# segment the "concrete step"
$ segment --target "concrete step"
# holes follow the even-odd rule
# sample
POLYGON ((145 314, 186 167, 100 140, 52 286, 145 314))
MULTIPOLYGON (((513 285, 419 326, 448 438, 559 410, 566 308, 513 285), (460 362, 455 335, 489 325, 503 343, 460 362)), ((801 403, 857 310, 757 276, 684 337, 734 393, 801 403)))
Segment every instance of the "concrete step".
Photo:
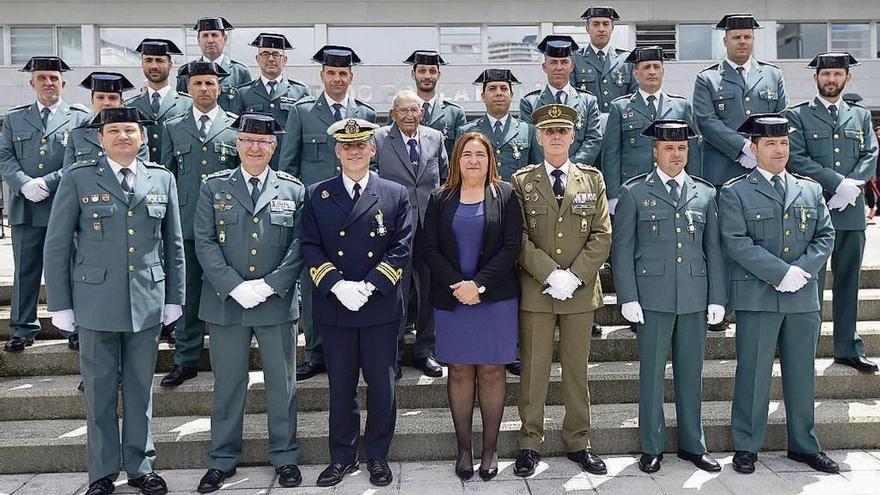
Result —
MULTIPOLYGON (((0 422, 0 474, 37 472, 86 471, 86 431, 84 419, 0 422)), ((450 460, 454 458, 456 442, 450 414, 447 408, 429 409, 399 409, 390 458, 396 461, 450 460)), ((880 399, 816 401, 816 430, 824 449, 876 448, 880 443, 880 399)), ((155 417, 152 424, 158 457, 156 467, 160 469, 204 468, 210 440, 210 418, 202 416, 155 417)), ((639 451, 638 404, 611 404, 592 406, 591 440, 593 448, 600 454, 632 453, 639 451)), ((297 438, 301 451, 300 462, 304 464, 327 463, 327 412, 320 411, 299 413, 297 438)), ((730 435, 730 402, 709 400, 703 404, 704 431, 710 452, 729 451, 733 448, 730 435)), ((265 414, 245 415, 243 455, 243 464, 266 464, 268 446, 265 414)), ((505 407, 497 453, 503 458, 512 458, 518 450, 517 438, 520 422, 516 407, 505 407)), ((561 455, 565 451, 561 438, 561 427, 564 411, 563 406, 548 406, 546 410, 544 455, 561 455)), ((784 403, 772 401, 764 450, 785 450, 784 403)), ((667 449, 675 452, 675 413, 673 404, 665 404, 669 440, 667 449)), ((475 432, 474 452, 480 452, 480 434, 475 432)), ((480 414, 475 414, 474 431, 481 431, 480 414)))
MULTIPOLYGON (((78 354, 68 349, 66 340, 40 340, 23 353, 8 353, 0 351, 0 377, 13 377, 59 375, 74 375, 79 373, 78 354)), ((636 335, 625 326, 605 326, 601 337, 591 339, 590 362, 635 361, 639 359, 636 335)), ((705 359, 735 359, 735 323, 726 332, 707 332, 705 359)), ((864 341, 868 355, 880 355, 880 321, 861 321, 856 328, 864 341)), ((823 322, 817 354, 820 358, 833 357, 832 323, 823 322)), ((165 343, 160 343, 156 372, 167 373, 173 365, 174 350, 165 343)), ((210 336, 208 336, 200 362, 200 370, 210 370, 210 336)), ((250 358, 250 366, 253 371, 261 369, 259 349, 252 343, 250 358)), ((407 336, 407 341, 402 358, 404 363, 410 363, 412 353, 411 336, 407 336)), ((297 350, 299 363, 304 359, 304 337, 300 334, 297 350)), ((558 339, 554 345, 554 362, 558 362, 558 339)))
MULTIPOLYGON (((880 320, 880 289, 861 289, 859 295, 859 319, 863 321, 874 320, 880 320)), ((627 323, 620 313, 620 307, 617 303, 616 293, 606 293, 603 298, 604 306, 595 312, 596 321, 603 325, 626 325, 627 323)), ((59 339, 60 335, 51 324, 51 319, 45 305, 40 305, 37 310, 42 329, 37 339, 59 339)), ((11 331, 9 326, 10 310, 8 306, 1 306, 0 311, 0 340, 5 340, 9 338, 11 331)), ((825 290, 823 304, 823 321, 830 321, 832 316, 832 290, 825 290)))
MULTIPOLYGON (((21 419, 85 419, 83 395, 75 389, 80 379, 76 375, 0 379, 0 421, 13 421, 21 419)), ((210 415, 213 396, 213 374, 203 371, 199 376, 174 389, 157 386, 162 374, 154 377, 153 416, 210 415)), ((817 359, 816 364, 816 399, 861 399, 880 397, 880 377, 872 374, 862 374, 848 367, 833 363, 833 359, 817 359)), ((591 403, 596 404, 637 403, 639 396, 639 363, 631 361, 590 363, 591 403)), ((402 409, 447 408, 446 377, 429 379, 413 368, 405 368, 403 378, 397 382, 397 406, 402 409)), ((731 360, 709 360, 704 363, 703 401, 723 401, 732 399, 736 362, 731 360)), ((326 373, 299 383, 297 391, 300 411, 326 411, 329 406, 329 386, 326 373)), ((247 413, 266 413, 264 378, 262 371, 252 371, 249 376, 247 413)), ((561 366, 555 363, 551 369, 547 404, 562 405, 561 366)), ((508 373, 506 406, 516 406, 519 395, 519 378, 508 373)), ((773 399, 782 399, 781 373, 778 362, 774 365, 771 393, 773 399)), ((672 364, 667 362, 665 386, 667 401, 674 401, 672 364)), ((361 404, 365 404, 365 383, 361 380, 360 389, 361 404)))

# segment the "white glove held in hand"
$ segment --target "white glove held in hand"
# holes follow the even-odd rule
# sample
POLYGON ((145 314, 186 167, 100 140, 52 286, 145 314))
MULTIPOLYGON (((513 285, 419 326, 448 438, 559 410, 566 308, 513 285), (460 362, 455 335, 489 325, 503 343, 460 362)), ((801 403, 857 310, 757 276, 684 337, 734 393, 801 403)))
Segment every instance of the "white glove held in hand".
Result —
POLYGON ((266 298, 257 293, 250 282, 244 281, 237 286, 230 292, 229 296, 235 300, 245 309, 250 309, 265 301, 266 298))
POLYGON ((71 308, 65 310, 50 312, 53 326, 61 330, 69 332, 73 332, 76 330, 76 326, 74 312, 71 308))
POLYGON ((776 288, 777 291, 782 292, 795 292, 799 290, 808 282, 811 277, 809 273, 797 266, 792 265, 788 270, 780 284, 776 288))
POLYGON ((849 204, 845 196, 844 196, 839 193, 835 193, 827 202, 827 206, 829 210, 837 210, 841 211, 845 209, 849 204))
POLYGON ((35 179, 32 179, 22 185, 20 189, 21 194, 27 199, 32 202, 39 202, 46 199, 51 195, 44 179, 40 178, 35 179))
POLYGON ((273 295, 276 294, 275 290, 269 285, 262 278, 260 279, 246 281, 253 289, 257 294, 264 298, 264 300, 273 295))
POLYGON ((560 291, 556 289, 552 286, 550 286, 543 291, 543 294, 549 295, 555 299, 563 301, 572 297, 573 294, 560 291))
POLYGON ((616 206, 618 202, 618 198, 612 198, 607 201, 609 213, 610 215, 614 215, 616 210, 616 206))
POLYGON ((755 156, 751 150, 751 142, 747 140, 742 150, 742 154, 737 160, 743 168, 752 169, 757 166, 757 160, 755 156))
POLYGON ((835 195, 839 194, 846 200, 848 204, 855 204, 856 200, 862 192, 860 187, 863 182, 848 178, 844 178, 835 190, 835 195))
POLYGON ((632 323, 639 323, 644 324, 644 317, 642 309, 638 301, 632 301, 634 302, 623 303, 621 307, 621 313, 626 320, 632 323))
POLYGON ((359 310, 367 301, 371 292, 366 287, 364 282, 358 282, 341 280, 332 287, 331 291, 343 305, 349 310, 355 312, 359 310))
POLYGON ((712 325, 716 325, 720 323, 723 319, 725 315, 725 307, 722 305, 713 304, 709 304, 707 310, 707 324, 712 325))
POLYGON ((168 325, 178 320, 183 314, 181 305, 173 304, 165 304, 163 308, 163 325, 168 325))

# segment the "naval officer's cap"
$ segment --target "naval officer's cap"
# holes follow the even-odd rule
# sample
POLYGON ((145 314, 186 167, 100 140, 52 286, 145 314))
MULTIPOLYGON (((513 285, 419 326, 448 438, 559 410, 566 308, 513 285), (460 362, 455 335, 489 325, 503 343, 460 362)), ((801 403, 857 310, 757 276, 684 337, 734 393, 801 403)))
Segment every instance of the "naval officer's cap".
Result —
POLYGON ((162 56, 179 55, 183 55, 182 51, 177 46, 173 41, 167 39, 153 38, 144 38, 141 42, 134 50, 142 55, 162 56))
POLYGON ((763 137, 784 137, 789 135, 790 131, 789 120, 778 114, 754 114, 747 118, 737 130, 738 133, 743 134, 752 138, 763 137))
POLYGON ((23 68, 19 70, 23 72, 48 71, 52 71, 63 72, 72 70, 60 57, 54 56, 35 56, 30 58, 23 68))
POLYGON ((532 118, 535 123, 535 127, 539 129, 556 128, 560 127, 567 128, 573 128, 579 112, 574 108, 563 104, 554 103, 541 106, 536 109, 532 112, 532 118))
POLYGON ((294 48, 289 41, 283 34, 269 33, 260 33, 249 45, 260 48, 267 48, 283 50, 290 50, 294 48))
POLYGON ((578 50, 579 46, 571 36, 563 35, 548 35, 543 38, 537 46, 537 50, 543 53, 545 56, 555 58, 565 58, 570 57, 572 53, 578 50))
POLYGON ((271 114, 256 112, 246 112, 242 114, 233 122, 232 127, 241 132, 253 134, 270 135, 274 135, 285 134, 285 131, 279 122, 271 114))
POLYGON ((415 50, 403 63, 415 66, 418 65, 434 65, 438 66, 447 64, 437 51, 429 50, 415 50))
POLYGON ((112 93, 121 93, 135 88, 134 86, 123 74, 114 72, 91 72, 80 84, 80 86, 93 92, 112 93))
POLYGON ((828 69, 848 69, 853 66, 859 65, 859 63, 849 52, 826 52, 818 54, 806 67, 817 70, 828 69))
POLYGON ((716 26, 715 29, 729 31, 729 30, 748 29, 756 29, 761 27, 751 13, 733 13, 731 14, 726 14, 716 26))
POLYGON ((226 32, 225 31, 233 30, 234 26, 223 17, 201 17, 194 26, 193 29, 199 32, 217 30, 226 32))
POLYGON ((325 66, 338 67, 349 67, 355 65, 360 64, 361 60, 355 52, 350 48, 346 46, 336 45, 325 45, 312 57, 312 61, 319 63, 325 66))
POLYGON ((328 128, 327 134, 333 137, 338 143, 351 143, 365 141, 369 140, 375 133, 379 126, 363 119, 352 118, 350 119, 343 119, 336 122, 328 128))
POLYGON ((93 118, 88 127, 93 128, 100 128, 107 124, 118 123, 137 123, 143 125, 154 125, 155 121, 151 120, 137 109, 132 107, 117 107, 115 108, 105 108, 93 118))
POLYGON ((609 18, 613 21, 621 19, 615 9, 609 6, 591 6, 582 14, 581 19, 588 20, 595 17, 600 17, 609 18))
POLYGON ((670 119, 660 120, 656 120, 640 134, 655 141, 686 141, 690 138, 697 136, 696 132, 684 120, 670 119))

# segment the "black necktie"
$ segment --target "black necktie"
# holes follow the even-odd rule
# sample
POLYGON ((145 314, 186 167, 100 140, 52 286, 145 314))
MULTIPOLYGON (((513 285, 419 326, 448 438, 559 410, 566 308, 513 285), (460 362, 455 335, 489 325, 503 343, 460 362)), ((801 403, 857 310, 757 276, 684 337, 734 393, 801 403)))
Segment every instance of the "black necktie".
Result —
POLYGON ((414 169, 416 169, 420 160, 420 156, 418 148, 418 142, 414 139, 409 139, 407 143, 409 147, 409 157, 414 169))
POLYGON ((268 95, 270 99, 274 98, 276 89, 277 81, 270 81, 267 83, 269 87, 268 95))
POLYGON ((122 175, 122 179, 120 184, 128 202, 130 202, 133 193, 133 189, 128 180, 129 176, 132 171, 127 168, 123 168, 119 171, 122 175))
POLYGON ((656 108, 654 102, 656 101, 656 97, 653 95, 649 95, 647 98, 647 104, 649 108, 650 114, 651 119, 654 120, 656 117, 656 108))
POLYGON ((502 124, 500 120, 499 120, 495 122, 494 127, 493 140, 497 142, 499 144, 501 140, 503 135, 502 132, 502 124))
POLYGON ((605 55, 603 51, 601 50, 600 49, 597 53, 597 56, 601 66, 604 67, 605 63, 605 55))
POLYGON ((781 179, 778 175, 774 175, 771 179, 774 188, 779 195, 781 200, 784 202, 785 200, 785 189, 781 179))
POLYGON ((158 114, 160 107, 160 103, 161 97, 159 93, 155 91, 152 95, 151 100, 151 108, 154 114, 158 114))
POLYGON ((561 104, 565 104, 565 101, 566 95, 564 91, 561 90, 556 93, 556 99, 557 103, 561 104))
POLYGON ((205 114, 200 119, 201 124, 199 130, 199 134, 202 140, 206 139, 208 130, 208 124, 210 120, 209 116, 205 114))
POLYGON ((832 122, 836 127, 838 120, 838 112, 837 105, 829 105, 828 109, 831 115, 832 121, 832 122))
POLYGON ((51 114, 51 110, 47 107, 44 107, 41 113, 42 114, 41 121, 42 119, 43 130, 47 129, 48 121, 51 114))
POLYGON ((563 200, 565 191, 562 178, 563 173, 560 169, 556 169, 551 172, 554 178, 552 188, 558 204, 560 207, 563 200))
POLYGON ((737 73, 738 72, 741 79, 744 85, 747 85, 746 75, 745 72, 745 68, 741 66, 736 68, 737 73))
POLYGON ((427 124, 429 119, 430 111, 430 103, 428 102, 424 102, 422 106, 423 112, 422 120, 421 124, 427 124))
POLYGON ((248 180, 252 187, 251 190, 251 198, 255 208, 260 196, 261 192, 259 185, 259 179, 256 177, 252 177, 248 180))
POLYGON ((359 183, 355 183, 353 186, 353 195, 352 200, 353 198, 354 203, 357 203, 361 195, 360 190, 361 192, 361 187, 359 183))
POLYGON ((669 188, 669 193, 675 205, 679 204, 680 198, 680 193, 678 189, 679 185, 675 179, 669 179, 666 184, 669 188))
POLYGON ((334 109, 333 115, 335 120, 338 121, 342 120, 342 116, 341 112, 342 104, 338 103, 335 103, 332 105, 334 109))

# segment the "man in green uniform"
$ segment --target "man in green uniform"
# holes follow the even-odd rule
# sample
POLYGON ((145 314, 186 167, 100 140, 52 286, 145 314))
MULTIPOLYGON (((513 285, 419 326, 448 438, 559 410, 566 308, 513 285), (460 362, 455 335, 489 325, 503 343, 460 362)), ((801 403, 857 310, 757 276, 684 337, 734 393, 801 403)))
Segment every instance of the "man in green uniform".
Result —
POLYGON ((415 83, 416 91, 422 102, 423 113, 421 124, 437 130, 443 133, 447 155, 451 156, 458 133, 459 128, 466 124, 466 115, 464 109, 457 104, 447 99, 440 98, 437 92, 437 84, 441 76, 440 65, 447 65, 438 52, 431 50, 416 50, 403 62, 412 65, 411 77, 415 83))
MULTIPOLYGON (((237 94, 232 103, 231 111, 238 114, 246 112, 257 112, 270 113, 280 122, 285 123, 295 103, 304 97, 309 96, 310 91, 307 85, 293 79, 286 79, 283 74, 287 61, 286 50, 292 50, 293 46, 283 34, 260 33, 250 45, 259 48, 255 58, 260 68, 260 77, 235 89, 237 94)), ((280 152, 284 138, 283 134, 276 136, 278 151, 272 156, 270 167, 274 170, 279 170, 280 152)))
MULTIPOLYGON (((360 64, 360 59, 350 47, 329 45, 323 47, 311 59, 322 65, 321 76, 323 91, 315 97, 306 97, 298 101, 288 115, 285 127, 287 133, 282 147, 279 168, 297 177, 307 186, 336 176, 342 169, 335 153, 335 140, 325 132, 333 124, 344 119, 357 118, 375 123, 376 115, 373 108, 348 93, 353 79, 353 65, 360 64)), ((326 371, 321 335, 317 331, 312 318, 312 294, 313 284, 308 274, 304 273, 300 281, 302 305, 302 325, 306 342, 305 361, 297 367, 297 380, 304 380, 326 371)))
MULTIPOLYGON (((878 153, 878 144, 871 127, 871 112, 863 107, 843 101, 841 96, 852 75, 849 68, 858 62, 848 53, 825 53, 817 56, 807 67, 815 69, 814 77, 819 91, 813 99, 799 104, 787 111, 786 115, 795 131, 791 135, 791 170, 814 179, 822 186, 835 230, 835 241, 831 261, 833 277, 833 334, 835 362, 849 366, 863 372, 878 372, 878 365, 865 357, 864 343, 857 333, 859 278, 864 251, 866 222, 864 184, 874 176, 878 153)), ((818 284, 819 300, 823 300, 825 269, 819 272, 818 284)))
POLYGON ((172 171, 177 179, 186 261, 186 301, 183 319, 177 323, 175 331, 175 363, 171 371, 161 381, 161 386, 176 386, 195 376, 204 341, 204 324, 198 317, 203 271, 196 257, 193 230, 193 225, 201 182, 209 175, 218 171, 237 167, 239 160, 235 145, 237 130, 232 126, 237 116, 219 107, 217 100, 220 90, 220 79, 226 76, 222 68, 212 62, 195 61, 184 65, 180 71, 188 77, 188 89, 193 98, 193 107, 188 113, 167 120, 163 129, 162 164, 172 171))
POLYGON ((738 130, 752 138, 751 151, 758 161, 756 169, 727 183, 721 190, 719 212, 724 253, 729 259, 729 308, 736 311, 736 375, 731 417, 734 448, 733 467, 738 473, 754 473, 757 454, 763 444, 767 425, 771 377, 775 354, 778 346, 781 367, 788 442, 788 457, 820 471, 836 473, 839 466, 821 451, 816 435, 814 414, 815 384, 815 357, 820 327, 817 281, 819 272, 824 270, 834 242, 834 231, 820 185, 810 179, 786 171, 789 155, 789 121, 774 114, 757 114, 748 118, 738 130))
POLYGON ((147 131, 150 160, 158 162, 161 158, 162 143, 161 134, 163 123, 169 119, 190 111, 192 104, 192 98, 185 93, 178 92, 171 84, 170 75, 173 65, 172 55, 183 55, 180 50, 171 40, 154 38, 145 38, 138 46, 135 51, 141 54, 141 60, 143 72, 146 79, 146 89, 140 94, 126 100, 125 105, 136 108, 154 121, 155 125, 147 125, 147 131))
POLYGON ((562 431, 562 439, 569 458, 591 474, 606 474, 604 461, 591 450, 590 431, 590 403, 587 377, 591 326, 595 309, 603 305, 598 270, 609 255, 611 243, 611 229, 602 174, 592 166, 572 163, 569 158, 577 112, 574 108, 556 103, 537 108, 534 113, 539 142, 546 158, 542 163, 526 167, 513 174, 512 184, 523 207, 523 247, 519 259, 520 287, 519 336, 522 365, 520 384, 519 412, 522 423, 518 438, 520 450, 515 462, 514 475, 525 477, 533 475, 540 460, 539 452, 544 442, 544 410, 553 355, 555 329, 559 327, 559 347, 562 370, 562 393, 566 411, 562 431))
POLYGON ((296 398, 296 322, 298 310, 295 286, 302 266, 298 228, 305 189, 297 179, 287 173, 273 171, 268 165, 277 145, 276 136, 284 131, 271 114, 245 112, 232 126, 239 131, 236 144, 242 167, 211 174, 202 185, 194 225, 196 253, 205 273, 198 316, 210 325, 212 369, 214 373, 214 395, 211 419, 211 447, 208 453, 208 469, 196 489, 202 494, 219 490, 226 478, 234 475, 242 453, 242 428, 248 380, 251 340, 256 337, 259 347, 266 390, 269 458, 279 476, 279 485, 286 487, 298 486, 303 479, 298 467, 299 447, 296 442, 297 403, 296 398))
MULTIPOLYGON (((228 40, 226 32, 235 28, 224 17, 204 17, 199 19, 192 29, 198 32, 197 40, 203 56, 195 61, 212 62, 220 66, 229 76, 223 79, 221 95, 219 99, 221 107, 225 110, 230 110, 236 96, 235 88, 253 80, 246 65, 240 62, 233 60, 223 53, 228 40)), ((177 78, 177 92, 188 92, 187 74, 179 71, 177 78)))
POLYGON ((656 170, 632 178, 620 188, 619 205, 614 221, 612 249, 615 285, 623 316, 633 324, 638 324, 639 366, 639 428, 642 453, 638 468, 647 473, 658 472, 666 445, 666 428, 664 414, 664 384, 667 356, 672 348, 679 457, 706 471, 720 471, 721 467, 707 452, 701 420, 702 372, 707 323, 719 323, 724 316, 726 299, 726 281, 717 212, 716 191, 713 185, 684 171, 689 157, 689 141, 697 135, 685 120, 655 120, 641 134, 654 141, 653 152, 657 165, 656 170))
POLYGON ((521 119, 516 118, 509 114, 513 96, 513 85, 521 84, 509 69, 485 69, 473 83, 482 86, 481 96, 486 108, 486 115, 467 124, 459 130, 459 135, 469 132, 480 132, 492 142, 498 171, 503 180, 509 181, 513 173, 524 166, 542 162, 543 154, 537 141, 535 127, 521 119))
MULTIPOLYGON (((0 173, 10 189, 8 215, 11 226, 14 268, 10 319, 9 324, 12 336, 4 345, 5 352, 20 352, 34 343, 34 339, 41 329, 36 310, 43 269, 43 248, 54 194, 61 179, 64 153, 71 130, 89 119, 89 110, 82 105, 65 103, 61 98, 65 82, 62 73, 71 69, 59 57, 32 57, 21 71, 31 73, 30 84, 36 94, 36 102, 14 107, 6 113, 0 140, 0 173)), ((69 342, 72 349, 77 347, 77 340, 69 342)))
POLYGON ((152 407, 152 385, 161 326, 180 318, 184 295, 184 253, 174 176, 161 165, 139 160, 136 155, 146 137, 143 125, 146 121, 134 108, 104 108, 92 124, 100 127, 99 140, 106 154, 98 160, 79 161, 64 173, 49 223, 45 248, 47 296, 53 324, 68 331, 78 328, 80 336, 80 368, 85 384, 89 485, 86 495, 107 495, 112 493, 121 465, 128 474, 128 483, 147 495, 162 495, 168 492, 164 480, 153 471, 156 455, 150 424, 152 407), (117 373, 121 373, 123 408, 121 450, 119 438, 117 373))

